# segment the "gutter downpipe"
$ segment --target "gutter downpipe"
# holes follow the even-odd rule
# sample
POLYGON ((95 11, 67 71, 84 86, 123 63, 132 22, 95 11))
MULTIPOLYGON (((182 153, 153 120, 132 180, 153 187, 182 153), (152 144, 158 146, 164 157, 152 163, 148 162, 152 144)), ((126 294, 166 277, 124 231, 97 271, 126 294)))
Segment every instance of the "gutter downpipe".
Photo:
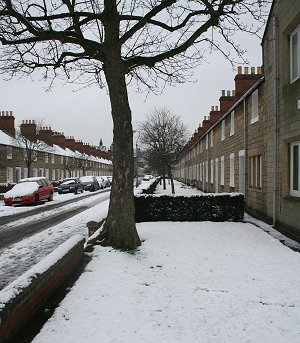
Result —
POLYGON ((277 210, 277 183, 278 165, 277 167, 278 161, 278 55, 278 49, 277 32, 278 26, 277 17, 274 16, 272 21, 273 29, 273 67, 274 65, 273 72, 273 86, 274 108, 274 123, 273 136, 274 140, 273 153, 273 193, 272 212, 273 226, 277 225, 276 224, 277 210))
POLYGON ((247 196, 248 178, 247 180, 248 172, 248 125, 246 113, 246 101, 244 97, 243 102, 244 122, 244 193, 245 205, 245 209, 247 209, 247 196))

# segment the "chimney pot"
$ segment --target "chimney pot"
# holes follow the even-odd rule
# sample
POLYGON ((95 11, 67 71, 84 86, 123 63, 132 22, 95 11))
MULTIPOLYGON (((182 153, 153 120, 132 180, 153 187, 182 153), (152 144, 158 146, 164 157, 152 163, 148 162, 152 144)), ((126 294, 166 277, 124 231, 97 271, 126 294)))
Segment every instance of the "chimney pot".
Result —
POLYGON ((244 67, 244 74, 249 74, 249 68, 248 67, 244 67))
POLYGON ((251 67, 251 74, 255 74, 255 67, 251 67))
POLYGON ((240 74, 242 74, 242 66, 239 66, 237 69, 237 73, 240 74))
POLYGON ((227 90, 227 96, 231 96, 231 91, 229 90, 227 90))
POLYGON ((222 96, 225 96, 225 90, 222 90, 222 96))

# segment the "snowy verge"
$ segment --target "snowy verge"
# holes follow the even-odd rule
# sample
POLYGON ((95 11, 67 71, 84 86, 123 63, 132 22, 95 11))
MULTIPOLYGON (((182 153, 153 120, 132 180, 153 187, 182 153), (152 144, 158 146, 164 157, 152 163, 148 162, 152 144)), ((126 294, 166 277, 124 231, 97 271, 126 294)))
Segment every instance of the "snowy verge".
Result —
POLYGON ((85 238, 80 235, 74 235, 47 256, 41 261, 0 291, 0 342, 9 340, 17 331, 41 306, 58 288, 66 279, 77 266, 82 259, 84 254, 84 244, 85 238))

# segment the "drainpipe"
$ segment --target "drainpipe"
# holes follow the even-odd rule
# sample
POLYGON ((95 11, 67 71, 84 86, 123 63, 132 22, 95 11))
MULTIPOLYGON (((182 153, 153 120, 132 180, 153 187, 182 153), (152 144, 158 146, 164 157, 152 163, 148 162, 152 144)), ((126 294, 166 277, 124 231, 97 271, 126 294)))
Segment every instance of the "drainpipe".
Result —
POLYGON ((243 107, 244 125, 244 192, 245 206, 247 209, 247 196, 248 178, 247 180, 248 172, 248 129, 248 125, 246 111, 246 101, 244 97, 243 103, 243 107))
POLYGON ((274 121, 273 136, 274 140, 273 153, 273 159, 274 163, 273 168, 273 203, 272 201, 273 226, 277 225, 276 224, 277 210, 277 182, 278 184, 277 178, 278 170, 277 172, 278 154, 278 56, 277 58, 278 52, 278 35, 277 31, 278 27, 277 17, 273 17, 272 25, 273 27, 273 38, 272 36, 273 44, 273 88, 274 110, 274 121))

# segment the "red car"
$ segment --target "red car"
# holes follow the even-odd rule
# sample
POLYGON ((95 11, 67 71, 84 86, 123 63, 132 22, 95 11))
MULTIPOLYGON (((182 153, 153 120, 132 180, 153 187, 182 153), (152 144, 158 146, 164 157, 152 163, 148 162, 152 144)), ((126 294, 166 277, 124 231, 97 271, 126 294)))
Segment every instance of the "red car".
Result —
POLYGON ((45 200, 52 201, 53 199, 54 187, 48 179, 44 177, 32 177, 30 178, 22 179, 10 190, 4 194, 4 199, 5 205, 28 204, 38 204, 41 200, 45 200))

